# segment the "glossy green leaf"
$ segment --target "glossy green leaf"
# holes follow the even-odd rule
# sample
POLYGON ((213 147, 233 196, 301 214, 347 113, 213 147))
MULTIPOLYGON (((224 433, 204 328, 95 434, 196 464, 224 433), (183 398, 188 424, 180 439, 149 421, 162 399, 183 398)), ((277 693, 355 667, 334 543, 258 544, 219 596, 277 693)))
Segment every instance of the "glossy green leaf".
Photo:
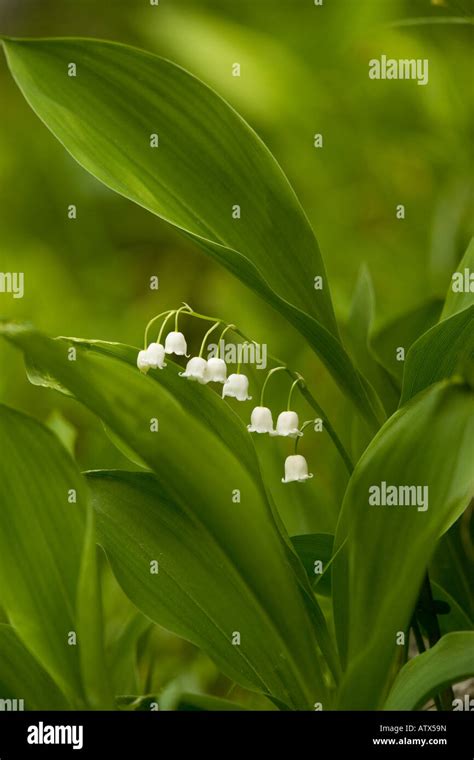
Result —
POLYGON ((425 388, 462 370, 463 364, 474 357, 474 305, 473 305, 440 322, 425 333, 412 345, 406 358, 402 392, 400 403, 401 407, 411 398, 425 388))
POLYGON ((345 681, 341 689, 340 708, 373 709, 381 705, 387 685, 387 675, 400 649, 396 637, 407 630, 421 582, 438 539, 466 508, 474 492, 474 394, 467 386, 452 381, 437 384, 418 396, 391 417, 371 443, 356 467, 347 489, 336 534, 335 550, 347 541, 332 566, 334 614, 339 645, 346 670, 345 681), (396 488, 396 501, 410 501, 409 505, 393 504, 382 493, 383 483, 396 488), (421 491, 409 493, 398 489, 417 485, 421 491), (375 502, 376 486, 383 502, 379 507, 375 502))
POLYGON ((33 419, 1 405, 0 410, 0 503, 1 507, 0 536, 0 599, 9 619, 20 639, 55 681, 73 704, 81 704, 82 688, 79 655, 80 642, 77 646, 68 644, 68 635, 76 630, 75 604, 85 533, 85 507, 87 500, 85 485, 73 462, 54 434, 33 419))
MULTIPOLYGON (((301 579, 295 575, 295 559, 277 526, 262 485, 242 460, 239 439, 235 439, 234 450, 224 443, 223 437, 231 441, 232 436, 224 429, 231 412, 210 388, 192 385, 178 376, 178 367, 171 362, 156 378, 145 376, 127 363, 76 343, 76 360, 71 362, 68 357, 70 341, 49 339, 34 331, 14 325, 3 325, 3 333, 23 350, 35 367, 34 381, 66 389, 95 413, 156 472, 161 486, 165 483, 172 489, 172 498, 214 538, 223 563, 226 556, 232 564, 234 579, 241 600, 242 614, 232 617, 232 630, 214 631, 221 641, 208 641, 207 648, 213 656, 225 645, 228 658, 223 664, 237 679, 258 689, 269 689, 274 696, 294 706, 307 706, 315 701, 315 691, 325 691, 318 659, 315 633, 326 647, 328 642, 323 619, 314 600, 310 604, 301 579), (199 415, 196 400, 187 407, 189 393, 207 394, 208 401, 203 403, 203 414, 199 415), (233 630, 241 631, 244 640, 241 647, 229 645, 229 637, 233 630), (206 417, 212 403, 216 412, 212 425, 206 417), (235 489, 240 490, 240 502, 232 501, 235 489), (153 420, 158 420, 158 432, 153 431, 153 420), (253 659, 247 663, 247 651, 251 651, 253 659)), ((202 635, 202 631, 194 631, 193 636, 202 635)))
MULTIPOLYGON (((93 504, 96 511, 99 539, 105 550, 117 579, 127 595, 148 617, 207 651, 221 669, 239 682, 267 693, 282 695, 276 654, 291 663, 292 655, 266 612, 264 603, 255 596, 255 592, 245 580, 242 570, 218 542, 213 534, 169 484, 146 473, 114 472, 89 473, 93 504), (241 645, 232 645, 232 637, 235 630, 241 634, 241 645), (157 572, 151 572, 152 562, 158 562, 157 572)), ((287 704, 293 702, 290 690, 284 697, 287 704)))
POLYGON ((328 567, 331 560, 334 540, 334 536, 330 534, 323 533, 319 534, 309 534, 296 536, 292 536, 291 540, 314 589, 318 594, 329 595, 331 591, 331 577, 329 567, 328 567), (316 571, 315 566, 316 562, 322 562, 322 572, 316 571))
POLYGON ((459 682, 474 675, 474 632, 454 632, 442 637, 434 647, 410 660, 402 669, 395 680, 384 707, 387 710, 415 710, 423 706, 429 698, 447 686, 459 682))
MULTIPOLYGON (((12 626, 5 624, 0 624, 0 700, 23 700, 23 710, 65 710, 71 707, 53 680, 23 644, 12 626)), ((0 710, 9 709, 4 705, 0 710)))
POLYGON ((215 92, 181 68, 157 56, 123 45, 91 39, 16 40, 4 37, 3 42, 11 72, 30 105, 76 160, 103 183, 174 225, 286 317, 301 332, 326 365, 336 381, 374 429, 381 420, 364 383, 339 340, 324 267, 315 236, 290 184, 272 155, 246 122, 215 92), (77 76, 68 76, 68 66, 73 61, 77 76), (323 289, 315 288, 315 277, 322 277, 323 289), (152 136, 157 135, 158 147, 151 147, 152 136), (234 207, 240 207, 240 219, 233 216, 234 207))
POLYGON ((474 304, 474 238, 472 238, 464 255, 456 270, 453 274, 441 317, 442 321, 474 304))

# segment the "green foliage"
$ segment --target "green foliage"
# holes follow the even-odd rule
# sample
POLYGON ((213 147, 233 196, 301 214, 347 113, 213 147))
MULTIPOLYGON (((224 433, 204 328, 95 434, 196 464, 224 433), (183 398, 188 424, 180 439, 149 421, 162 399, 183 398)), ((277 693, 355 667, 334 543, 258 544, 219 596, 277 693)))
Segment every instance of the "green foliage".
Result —
POLYGON ((386 710, 413 710, 419 708, 427 702, 429 698, 445 687, 453 683, 462 681, 467 678, 474 675, 474 631, 447 634, 430 650, 414 658, 402 668, 393 685, 385 705, 386 710))
MULTIPOLYGON (((429 278, 418 254, 427 241, 410 242, 383 218, 403 193, 412 204, 404 228, 430 181, 427 175, 407 189, 390 136, 387 150, 358 147, 369 178, 362 181, 343 115, 354 111, 353 94, 337 94, 337 130, 325 133, 325 154, 337 180, 330 187, 325 160, 309 159, 305 147, 330 101, 322 83, 314 99, 309 50, 298 44, 279 58, 264 32, 241 28, 240 49, 253 73, 252 88, 239 90, 222 75, 207 76, 232 103, 237 101, 268 128, 284 119, 299 146, 289 155, 284 137, 275 141, 288 169, 323 207, 307 215, 271 151, 230 104, 191 73, 164 58, 127 45, 82 38, 33 39, 2 37, 10 71, 30 106, 81 167, 64 163, 63 151, 34 122, 41 151, 54 157, 43 173, 45 206, 23 224, 12 213, 11 237, 28 262, 43 261, 50 244, 67 270, 69 247, 81 262, 78 287, 95 280, 95 298, 84 297, 77 325, 92 325, 94 335, 123 341, 50 337, 23 322, 31 316, 63 333, 75 322, 75 286, 49 283, 62 313, 14 304, 0 330, 8 345, 0 391, 48 422, 50 430, 27 415, 0 405, 0 647, 0 697, 24 697, 28 709, 152 709, 156 703, 182 710, 303 709, 416 709, 449 685, 474 674, 472 655, 472 594, 470 590, 474 441, 474 399, 470 366, 474 355, 473 292, 450 287, 443 306, 439 296, 450 277, 465 233, 463 223, 468 195, 463 181, 446 189, 436 209, 429 278), (321 416, 335 446, 327 454, 323 437, 306 430, 298 451, 314 457, 312 485, 269 483, 294 445, 287 440, 254 441, 246 429, 249 407, 225 402, 209 387, 180 378, 181 366, 167 358, 167 368, 139 374, 134 336, 156 306, 153 292, 148 302, 135 266, 146 281, 155 272, 155 244, 161 247, 162 274, 173 307, 204 284, 203 310, 226 312, 225 323, 241 321, 281 355, 293 379, 301 369, 306 380, 296 404, 301 418, 321 416), (85 200, 73 230, 48 213, 54 194, 59 208, 65 195, 85 200), (411 505, 371 504, 371 492, 384 484, 397 490, 415 488, 411 505), (411 627, 418 620, 432 648, 405 663, 411 627), (319 216, 329 248, 332 292, 309 218, 319 216), (18 367, 12 347, 22 350, 30 383, 62 394, 17 390, 18 367), (290 540, 287 515, 298 505, 312 518, 310 534, 303 525, 290 540), (110 203, 110 226, 128 235, 122 254, 101 225, 110 203), (436 607, 421 610, 417 597, 428 571, 436 607), (295 79, 300 80, 306 106, 285 109, 295 79), (272 49, 282 81, 281 93, 261 51, 272 49), (150 236, 152 255, 131 255, 127 246, 150 236), (359 201, 370 209, 370 234, 360 234, 359 201), (387 179, 386 197, 377 199, 370 185, 377 173, 387 179), (362 266, 354 289, 350 281, 367 246, 371 267, 362 266), (398 265, 388 275, 380 256, 381 245, 398 265), (333 305, 348 314, 341 339, 333 305), (356 461, 354 470, 345 452, 351 442, 356 461), (209 256, 190 264, 195 248, 209 256), (325 365, 315 369, 309 347, 325 365), (329 424, 319 402, 337 418, 329 424), (347 397, 342 406, 332 380, 347 397), (214 262, 228 271, 215 276, 214 262), (378 323, 380 308, 390 319, 378 323)), ((205 70, 203 42, 219 29, 223 57, 238 26, 213 19, 211 5, 186 19, 178 10, 168 12, 158 34, 171 45, 177 29, 188 42, 186 56, 195 72, 205 70)), ((395 121, 391 98, 356 88, 357 98, 395 121)), ((353 49, 342 42, 339 12, 328 9, 328 33, 321 56, 335 44, 353 49)), ((465 109, 425 102, 441 122, 455 113, 457 136, 464 128, 465 109)), ((379 15, 363 3, 352 21, 362 25, 379 15)), ((283 408, 282 387, 276 382, 268 398, 272 409, 283 408)), ((456 271, 474 269, 472 241, 456 271)), ((43 178, 30 196, 41 206, 43 178)), ((417 140, 402 150, 418 160, 417 140)), ((406 50, 393 28, 386 39, 406 50)), ((153 38, 144 11, 142 37, 153 38)), ((457 141, 455 163, 466 163, 457 141)), ((260 373, 249 373, 258 392, 260 373)), ((0 144, 0 173, 7 154, 0 144)), ((367 132, 365 109, 359 133, 367 132)), ((188 314, 191 342, 197 336, 188 314)))

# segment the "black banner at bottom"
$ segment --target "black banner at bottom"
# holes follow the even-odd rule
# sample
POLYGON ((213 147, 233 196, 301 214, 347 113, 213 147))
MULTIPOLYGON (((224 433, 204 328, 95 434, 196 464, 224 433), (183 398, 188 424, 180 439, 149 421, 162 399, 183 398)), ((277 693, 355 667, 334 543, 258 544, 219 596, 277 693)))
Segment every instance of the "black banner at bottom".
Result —
POLYGON ((323 753, 326 758, 332 752, 349 756, 396 757, 405 752, 405 757, 436 758, 450 757, 454 760, 472 760, 474 756, 474 716, 472 712, 445 713, 441 712, 300 712, 123 712, 0 712, 0 760, 16 760, 25 756, 55 758, 104 756, 118 758, 137 758, 143 753, 157 755, 169 754, 170 746, 180 753, 184 750, 204 750, 209 757, 224 757, 242 751, 244 757, 262 747, 265 752, 293 747, 292 755, 323 753))

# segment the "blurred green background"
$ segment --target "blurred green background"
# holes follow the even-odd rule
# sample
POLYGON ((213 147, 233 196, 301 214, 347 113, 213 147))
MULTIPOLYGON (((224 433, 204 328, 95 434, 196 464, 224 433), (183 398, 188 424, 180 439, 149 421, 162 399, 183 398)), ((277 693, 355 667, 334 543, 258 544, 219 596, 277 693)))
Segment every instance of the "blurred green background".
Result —
MULTIPOLYGON (((92 36, 136 45, 177 62, 215 88, 247 119, 269 146, 292 183, 310 219, 323 252, 337 314, 342 324, 347 320, 359 268, 365 261, 375 283, 377 327, 430 299, 443 296, 473 229, 473 24, 474 6, 471 0, 325 0, 321 8, 311 0, 160 0, 157 7, 144 0, 0 0, 0 32, 12 36, 92 36), (370 81, 367 61, 382 54, 396 58, 429 58, 429 84, 423 88, 412 81, 370 81), (406 219, 396 219, 396 205, 405 205, 406 219), (230 75, 234 62, 241 63, 241 78, 230 75), (314 134, 323 134, 323 148, 314 148, 314 134)), ((25 272, 25 296, 20 301, 0 292, 0 316, 28 320, 53 335, 74 335, 141 345, 144 326, 155 313, 187 301, 197 310, 232 322, 302 373, 349 447, 353 414, 315 356, 277 315, 166 223, 103 187, 78 166, 32 112, 14 83, 3 58, 0 64, 0 272, 25 272), (67 205, 77 205, 77 220, 68 220, 67 205), (159 276, 159 292, 150 291, 149 279, 159 276)), ((28 385, 20 355, 2 343, 0 347, 0 400, 46 421, 69 447, 82 468, 134 467, 114 447, 98 422, 73 401, 28 385)), ((279 508, 291 534, 333 531, 347 475, 325 433, 306 437, 301 447, 316 477, 303 488, 285 489, 280 483, 283 459, 289 452, 287 442, 256 441, 279 508)), ((194 649, 161 632, 157 635, 173 680, 174 663, 188 686, 203 685, 194 649)), ((283 407, 289 383, 277 375, 269 398, 276 412, 283 407)), ((204 325, 182 319, 189 345, 198 347, 204 325)), ((161 688, 165 673, 161 659, 150 678, 149 688, 161 688)), ((252 378, 254 399, 264 374, 256 371, 252 378)), ((298 398, 296 405, 302 419, 313 416, 298 398)), ((225 694, 227 686, 216 680, 211 689, 225 694)), ((206 657, 205 680, 216 676, 206 657)), ((237 409, 247 421, 251 403, 237 409)))

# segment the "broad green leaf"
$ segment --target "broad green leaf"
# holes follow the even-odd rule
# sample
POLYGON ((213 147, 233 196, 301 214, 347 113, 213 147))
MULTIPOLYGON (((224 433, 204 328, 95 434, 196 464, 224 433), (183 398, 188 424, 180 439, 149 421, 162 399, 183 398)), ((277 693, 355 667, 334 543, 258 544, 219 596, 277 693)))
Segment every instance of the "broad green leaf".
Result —
POLYGON ((380 707, 387 686, 386 679, 394 660, 401 649, 397 644, 397 634, 406 632, 422 580, 437 541, 468 505, 474 491, 474 394, 467 386, 456 382, 444 382, 435 385, 415 398, 390 418, 369 446, 356 467, 346 491, 335 539, 336 550, 347 541, 332 567, 334 615, 341 656, 346 666, 345 682, 341 688, 340 708, 371 709, 380 707), (404 493, 398 489, 408 486, 418 486, 421 491, 411 495, 411 506, 374 504, 375 486, 381 491, 383 484, 396 487, 398 502, 404 493))
POLYGON ((291 540, 300 559, 308 575, 310 582, 318 594, 330 595, 331 589, 331 578, 328 566, 331 560, 334 540, 334 536, 330 534, 322 533, 320 534, 309 534, 296 536, 292 536, 291 540), (319 566, 314 565, 320 562, 322 563, 322 574, 319 570, 319 566))
MULTIPOLYGON (((25 647, 12 626, 5 624, 0 624, 0 700, 24 700, 24 710, 67 710, 70 706, 54 681, 25 647)), ((1 710, 7 709, 6 705, 2 706, 1 710)))
POLYGON ((186 693, 181 695, 177 704, 176 710, 181 711, 243 711, 247 709, 244 706, 226 699, 198 694, 188 694, 186 693))
POLYGON ((443 305, 441 300, 433 299, 401 315, 380 329, 372 338, 371 344, 375 353, 383 365, 396 380, 401 387, 405 362, 397 359, 397 350, 403 347, 406 356, 411 345, 425 332, 437 322, 443 305))
POLYGON ((345 330, 346 342, 358 368, 372 385, 373 390, 374 406, 380 403, 379 398, 384 405, 386 412, 390 413, 396 409, 399 395, 389 373, 378 361, 372 351, 370 342, 375 312, 375 296, 370 272, 367 266, 363 265, 360 270, 353 296, 349 317, 345 330))
POLYGON ((446 319, 474 304, 474 238, 472 238, 466 251, 453 276, 449 287, 441 317, 441 320, 446 319))
POLYGON ((79 658, 80 640, 76 646, 68 644, 69 633, 76 632, 75 606, 81 560, 85 537, 85 509, 87 494, 84 483, 73 462, 54 434, 33 419, 4 406, 0 406, 0 510, 0 599, 9 619, 21 641, 55 681, 73 704, 81 704, 83 698, 79 658))
MULTIPOLYGON (((141 611, 153 620, 207 651, 221 669, 237 681, 251 688, 257 687, 265 693, 282 695, 280 683, 281 677, 274 669, 279 667, 274 653, 291 662, 292 656, 251 586, 245 582, 242 570, 218 542, 213 534, 167 482, 158 480, 149 473, 131 473, 114 471, 90 473, 88 478, 97 519, 99 539, 105 550, 115 575, 127 595, 141 611), (239 631, 241 638, 241 645, 232 645, 233 631, 239 631), (152 572, 152 562, 158 562, 156 572, 152 572)), ((290 692, 284 695, 287 704, 294 700, 290 692)))
POLYGON ((185 70, 157 56, 123 45, 91 39, 16 40, 3 38, 9 67, 26 100, 75 159, 103 183, 174 225, 286 317, 301 332, 372 428, 382 421, 367 392, 367 388, 339 340, 324 266, 314 234, 291 186, 273 156, 245 121, 215 92, 185 70), (76 76, 67 76, 70 62, 76 65, 76 76), (323 288, 315 288, 316 277, 322 277, 323 288), (154 134, 158 138, 158 147, 150 147, 154 134), (234 218, 237 205, 240 209, 240 218, 234 218))
POLYGON ((102 592, 100 584, 96 540, 95 519, 92 507, 87 505, 86 534, 79 578, 76 609, 78 639, 80 643, 79 651, 84 687, 90 707, 97 709, 113 709, 114 701, 106 663, 103 627, 102 592))
POLYGON ((427 387, 462 370, 463 364, 474 357, 474 305, 467 308, 440 322, 425 333, 413 344, 408 353, 406 360, 400 406, 404 405, 408 400, 427 387))
POLYGON ((410 660, 401 670, 394 683, 384 706, 385 710, 415 710, 423 706, 429 698, 447 686, 461 681, 474 675, 474 632, 455 632, 444 635, 434 647, 410 660))
MULTIPOLYGON (((232 563, 245 610, 246 633, 242 647, 229 645, 227 665, 241 680, 257 689, 271 688, 273 695, 294 706, 307 706, 315 701, 315 690, 325 690, 320 670, 315 632, 325 648, 329 645, 322 615, 313 598, 310 605, 300 577, 295 574, 295 558, 279 531, 262 484, 242 460, 239 439, 234 440, 235 451, 222 441, 224 436, 232 446, 232 434, 224 431, 230 411, 210 388, 192 385, 178 376, 178 367, 171 362, 156 378, 145 376, 127 363, 76 343, 76 361, 68 360, 70 341, 52 340, 24 327, 3 325, 3 332, 8 339, 23 349, 29 361, 35 365, 35 382, 66 389, 95 413, 155 471, 161 483, 168 483, 174 499, 213 536, 219 549, 232 563), (203 403, 204 415, 199 417, 196 400, 188 405, 188 394, 197 393, 196 399, 204 399, 203 390, 214 401, 203 403), (246 664, 246 646, 260 648, 261 658, 246 664), (206 416, 211 404, 218 404, 213 423, 206 416), (232 500, 236 488, 240 493, 240 502, 232 500), (153 432, 154 420, 158 420, 158 432, 153 432)), ((212 656, 217 650, 217 642, 209 643, 212 656)), ((243 631, 234 621, 231 631, 243 631)), ((220 636, 228 643, 227 631, 220 636)))

